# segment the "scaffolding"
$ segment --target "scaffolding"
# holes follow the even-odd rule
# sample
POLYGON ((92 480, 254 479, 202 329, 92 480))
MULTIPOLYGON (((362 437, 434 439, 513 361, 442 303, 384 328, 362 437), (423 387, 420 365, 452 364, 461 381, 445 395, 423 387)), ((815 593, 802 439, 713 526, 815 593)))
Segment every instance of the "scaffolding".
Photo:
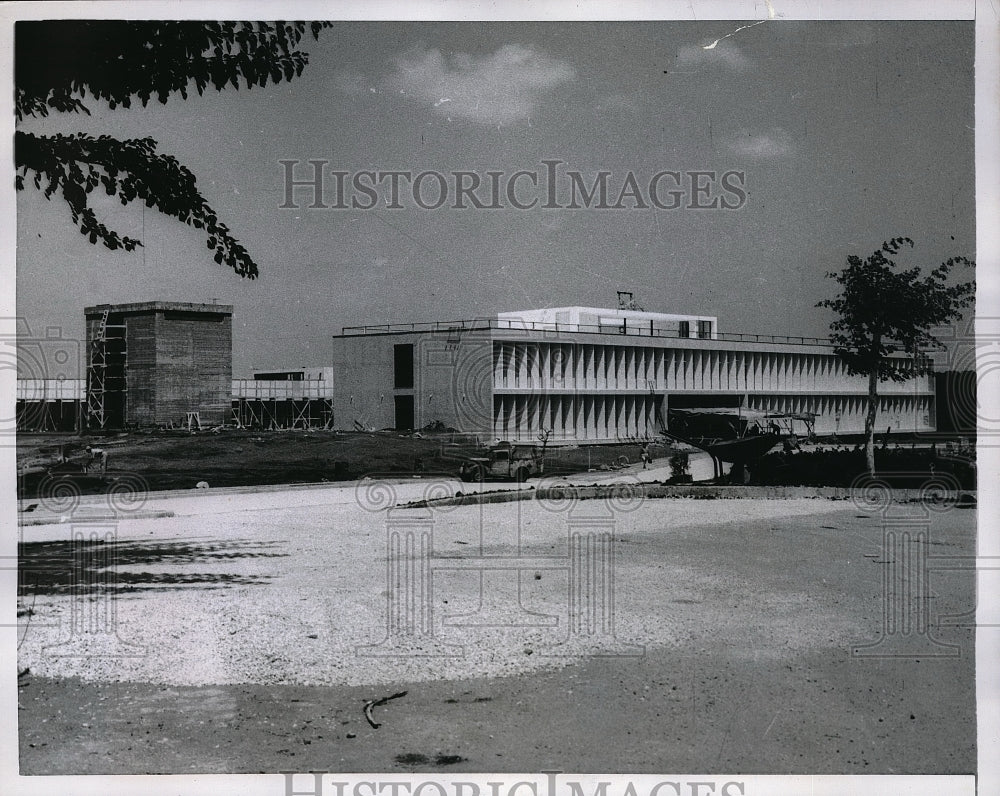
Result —
POLYGON ((104 429, 110 424, 123 426, 127 382, 125 365, 127 352, 124 322, 111 324, 111 308, 104 308, 89 347, 87 365, 85 420, 88 429, 104 429))
POLYGON ((232 412, 234 425, 238 428, 251 428, 265 430, 294 429, 321 429, 330 430, 333 426, 333 401, 329 398, 300 400, 234 398, 232 412))
POLYGON ((84 393, 84 381, 80 379, 18 379, 16 390, 16 427, 18 431, 41 432, 58 432, 79 431, 84 393))
POLYGON ((265 430, 292 429, 332 429, 334 420, 332 389, 331 385, 321 380, 300 380, 296 381, 239 379, 233 381, 232 415, 234 424, 239 428, 253 428, 265 430))

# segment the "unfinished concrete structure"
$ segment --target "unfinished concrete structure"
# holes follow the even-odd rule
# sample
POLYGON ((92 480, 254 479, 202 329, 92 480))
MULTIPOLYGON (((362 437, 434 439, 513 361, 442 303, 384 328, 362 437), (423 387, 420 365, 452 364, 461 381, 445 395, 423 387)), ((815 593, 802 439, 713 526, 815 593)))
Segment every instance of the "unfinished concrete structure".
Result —
MULTIPOLYGON (((128 367, 128 352, 150 346, 157 319, 117 313, 110 307, 102 341, 99 327, 94 328, 88 351, 88 378, 18 378, 16 390, 16 429, 23 432, 71 432, 87 426, 94 429, 155 425, 196 426, 195 414, 203 425, 223 423, 241 428, 268 429, 327 429, 333 426, 332 366, 255 371, 251 378, 232 378, 224 402, 227 412, 222 416, 216 407, 217 396, 195 387, 207 368, 211 385, 221 383, 219 358, 226 342, 199 325, 192 329, 190 343, 201 346, 209 335, 217 346, 190 353, 191 367, 182 368, 177 355, 184 348, 177 340, 179 332, 173 312, 165 317, 159 331, 173 337, 169 344, 161 338, 158 349, 174 352, 169 366, 161 355, 158 375, 151 374, 152 355, 140 358, 133 374, 128 367), (213 357, 209 368, 197 367, 210 351, 213 357), (177 381, 188 398, 179 405, 177 381), (169 401, 164 399, 161 383, 168 383, 169 401), (148 334, 145 338, 139 333, 145 323, 148 334), (129 375, 134 386, 129 390, 129 375)), ((228 307, 209 306, 214 314, 228 313, 228 307)), ((104 319, 104 307, 99 309, 98 321, 104 319)), ((37 366, 30 372, 45 372, 37 366)))
POLYGON ((81 411, 84 399, 84 379, 18 379, 16 386, 16 429, 20 431, 43 432, 70 432, 79 430, 81 422, 81 411))
POLYGON ((333 380, 332 367, 303 368, 287 370, 255 370, 251 379, 234 379, 232 383, 232 420, 238 428, 273 429, 296 428, 331 428, 333 423, 333 380))
POLYGON ((231 410, 232 344, 232 306, 226 305, 154 301, 150 302, 85 307, 87 332, 86 425, 90 429, 183 425, 215 425, 229 422, 231 410))
MULTIPOLYGON (((868 379, 849 375, 828 341, 794 336, 720 333, 712 316, 688 316, 620 309, 568 307, 503 313, 493 318, 413 324, 349 327, 334 337, 334 391, 338 426, 410 429, 437 423, 486 438, 530 442, 549 431, 552 440, 578 443, 609 442, 656 437, 671 408, 724 407, 815 416, 814 425, 796 421, 798 433, 853 434, 863 431, 868 379)), ((879 428, 908 433, 935 431, 933 376, 926 374, 880 384, 879 428)), ((912 359, 898 355, 898 367, 912 368, 912 359)))

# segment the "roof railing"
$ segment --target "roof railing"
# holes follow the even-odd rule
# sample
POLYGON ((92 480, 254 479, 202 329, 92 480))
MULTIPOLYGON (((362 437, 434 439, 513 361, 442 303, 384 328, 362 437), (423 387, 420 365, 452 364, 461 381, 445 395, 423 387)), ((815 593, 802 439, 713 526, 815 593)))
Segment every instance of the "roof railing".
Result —
POLYGON ((644 323, 598 324, 590 325, 555 322, 525 321, 513 319, 481 318, 446 321, 383 324, 342 327, 342 336, 355 336, 389 334, 433 332, 501 330, 522 331, 539 331, 647 337, 735 342, 776 343, 796 345, 812 345, 833 346, 829 339, 795 335, 784 335, 745 333, 724 333, 714 332, 702 336, 694 326, 685 334, 681 329, 660 327, 644 323))

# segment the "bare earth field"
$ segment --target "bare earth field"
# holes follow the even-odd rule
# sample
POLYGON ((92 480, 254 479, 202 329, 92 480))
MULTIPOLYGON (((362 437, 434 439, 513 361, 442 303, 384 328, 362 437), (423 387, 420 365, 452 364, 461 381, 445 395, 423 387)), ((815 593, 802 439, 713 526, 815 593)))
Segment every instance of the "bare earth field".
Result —
MULTIPOLYGON (((370 474, 427 472, 457 474, 462 462, 477 452, 474 440, 468 435, 441 433, 414 434, 345 432, 314 430, 258 431, 227 429, 218 433, 170 431, 121 433, 104 436, 83 436, 71 434, 17 434, 17 464, 29 468, 63 449, 67 455, 91 445, 105 449, 108 455, 108 472, 138 474, 150 490, 192 489, 200 480, 216 487, 303 483, 355 479, 370 474)), ((546 472, 574 472, 615 462, 623 455, 632 463, 639 462, 640 443, 547 449, 546 472)), ((19 486, 20 495, 34 497, 42 471, 27 475, 19 486)), ((94 479, 79 481, 83 493, 101 493, 105 486, 94 479)), ((659 459, 668 455, 669 447, 656 443, 651 450, 659 459)))
MULTIPOLYGON (((657 499, 615 508, 598 499, 559 506, 532 501, 419 510, 365 510, 354 484, 316 489, 151 498, 145 508, 175 515, 121 520, 99 532, 118 537, 86 542, 96 526, 70 522, 24 526, 20 576, 32 614, 19 649, 19 731, 22 774, 241 773, 318 770, 359 772, 403 770, 764 773, 972 773, 976 765, 973 639, 969 628, 932 628, 935 639, 958 646, 950 657, 922 635, 919 657, 852 657, 851 649, 877 640, 883 630, 883 519, 846 501, 657 499), (420 571, 419 549, 401 548, 402 570, 387 570, 387 532, 410 527, 433 535, 424 618, 434 633, 418 634, 407 658, 375 655, 386 637, 388 580, 420 571), (614 630, 599 622, 569 644, 569 534, 608 531, 614 540, 614 630), (363 703, 403 691, 407 694, 373 709, 377 730, 366 722, 363 703), (521 573, 497 564, 517 554, 527 563, 521 573), (598 640, 611 658, 588 655, 598 640)), ((913 503, 888 508, 913 531, 927 530, 926 555, 959 557, 974 554, 975 511, 929 511, 913 503)), ((974 608, 974 572, 931 570, 932 621, 974 608)), ((397 501, 420 497, 420 484, 394 484, 397 501)), ((370 509, 376 508, 375 495, 360 495, 370 509)))

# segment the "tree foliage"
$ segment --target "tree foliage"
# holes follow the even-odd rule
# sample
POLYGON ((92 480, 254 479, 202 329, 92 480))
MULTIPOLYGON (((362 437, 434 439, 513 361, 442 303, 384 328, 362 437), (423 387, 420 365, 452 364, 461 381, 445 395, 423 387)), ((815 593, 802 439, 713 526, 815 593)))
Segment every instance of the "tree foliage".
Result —
POLYGON ((926 359, 909 360, 905 366, 889 358, 894 352, 914 353, 941 346, 933 333, 934 328, 954 321, 974 299, 975 281, 949 284, 949 278, 956 265, 974 267, 975 263, 962 256, 950 258, 924 276, 919 266, 899 271, 894 260, 904 246, 913 247, 913 241, 905 236, 888 240, 866 260, 851 254, 843 271, 825 274, 841 285, 841 292, 836 298, 820 301, 816 306, 831 309, 837 316, 830 326, 830 337, 836 352, 852 375, 868 375, 874 370, 879 381, 903 381, 927 367, 926 359))
POLYGON ((850 374, 868 376, 867 410, 865 417, 865 454, 869 475, 875 475, 874 433, 878 404, 878 383, 885 380, 904 381, 928 369, 931 362, 922 352, 941 345, 934 335, 934 328, 958 319, 962 309, 973 303, 975 282, 948 283, 953 269, 959 265, 974 267, 974 263, 963 257, 952 257, 923 276, 920 267, 898 270, 894 259, 905 246, 913 247, 913 241, 905 236, 888 240, 866 260, 851 254, 845 268, 838 273, 827 273, 842 287, 838 297, 821 301, 816 306, 832 309, 837 316, 831 324, 830 339, 850 374), (910 354, 908 358, 890 357, 897 352, 910 354))
MULTIPOLYGON (((49 116, 50 111, 90 114, 85 101, 88 97, 107 103, 110 109, 131 107, 135 101, 145 106, 154 98, 161 104, 178 95, 185 100, 192 90, 200 95, 210 89, 262 87, 301 75, 309 56, 296 48, 308 32, 315 38, 328 23, 274 22, 126 21, 100 20, 96 21, 19 21, 15 28, 15 110, 18 119, 49 116)), ((90 206, 90 194, 99 187, 126 205, 137 200, 206 233, 206 242, 217 263, 224 263, 240 276, 255 278, 258 266, 200 194, 194 174, 173 157, 157 151, 157 142, 151 138, 120 140, 107 135, 93 136, 83 134, 46 136, 17 130, 15 137, 16 189, 21 190, 30 182, 48 198, 58 194, 69 206, 73 222, 92 243, 100 242, 110 249, 132 250, 142 242, 119 234, 101 222, 90 206)))

